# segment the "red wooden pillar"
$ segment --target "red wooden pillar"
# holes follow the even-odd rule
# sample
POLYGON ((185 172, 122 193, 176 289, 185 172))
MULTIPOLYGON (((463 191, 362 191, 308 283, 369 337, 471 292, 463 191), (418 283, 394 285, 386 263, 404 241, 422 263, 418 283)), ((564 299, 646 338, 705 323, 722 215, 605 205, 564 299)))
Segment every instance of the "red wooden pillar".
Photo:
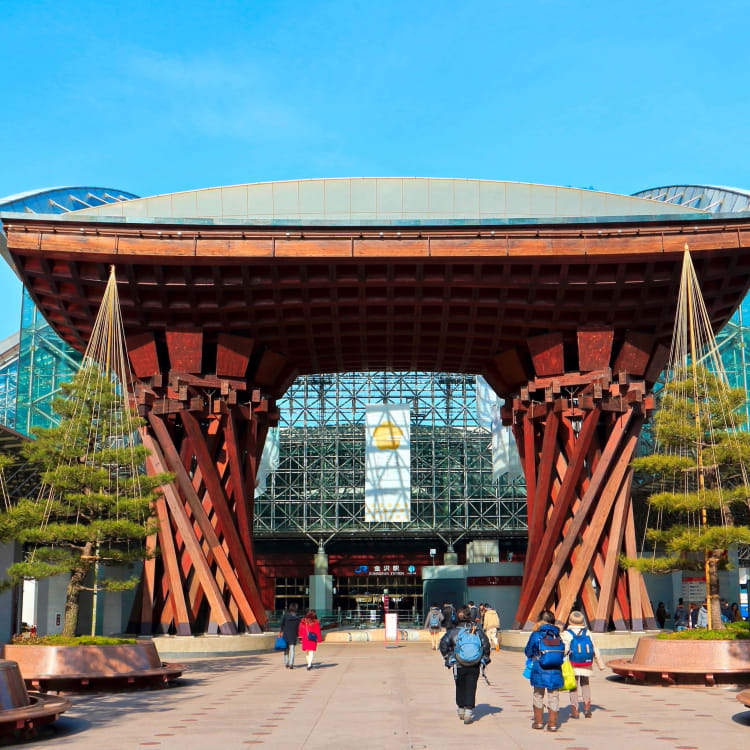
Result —
POLYGON ((575 341, 564 340, 562 333, 543 334, 527 341, 533 376, 520 388, 519 395, 507 402, 503 412, 506 423, 512 424, 522 455, 527 488, 529 539, 523 581, 513 627, 533 628, 541 609, 553 609, 559 622, 564 623, 574 605, 585 607, 594 631, 605 631, 612 623, 618 628, 640 629, 653 618, 639 571, 620 576, 617 563, 619 555, 633 546, 630 464, 642 423, 654 404, 648 388, 660 369, 655 361, 657 348, 650 336, 628 332, 616 348, 614 331, 603 328, 579 329, 575 341))
POLYGON ((221 334, 216 341, 206 342, 201 331, 167 331, 161 352, 154 338, 146 342, 142 336, 131 352, 131 363, 137 378, 136 403, 147 424, 142 428, 143 442, 150 452, 146 465, 150 472, 171 472, 175 478, 162 488, 162 496, 155 505, 161 558, 146 564, 138 606, 141 631, 173 629, 180 633, 216 631, 235 634, 238 625, 252 632, 261 632, 266 620, 253 561, 252 512, 256 468, 268 427, 279 419, 275 404, 280 376, 291 383, 286 359, 267 351, 253 352, 253 341, 221 334), (203 373, 204 360, 215 366, 215 372, 203 373))

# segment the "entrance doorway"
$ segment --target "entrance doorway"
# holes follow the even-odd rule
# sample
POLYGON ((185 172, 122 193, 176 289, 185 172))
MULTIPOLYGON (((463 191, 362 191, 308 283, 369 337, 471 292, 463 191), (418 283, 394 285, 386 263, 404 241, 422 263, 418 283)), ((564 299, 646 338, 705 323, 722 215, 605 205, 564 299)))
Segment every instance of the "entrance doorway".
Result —
POLYGON ((308 609, 309 595, 309 579, 306 577, 276 577, 274 587, 274 608, 275 612, 284 612, 290 604, 295 602, 298 606, 298 611, 303 614, 308 609))
POLYGON ((379 623, 383 594, 387 591, 389 612, 398 612, 400 623, 413 623, 421 617, 422 607, 422 580, 416 576, 336 576, 333 580, 334 591, 333 602, 334 609, 341 609, 343 619, 352 623, 366 625, 379 623))

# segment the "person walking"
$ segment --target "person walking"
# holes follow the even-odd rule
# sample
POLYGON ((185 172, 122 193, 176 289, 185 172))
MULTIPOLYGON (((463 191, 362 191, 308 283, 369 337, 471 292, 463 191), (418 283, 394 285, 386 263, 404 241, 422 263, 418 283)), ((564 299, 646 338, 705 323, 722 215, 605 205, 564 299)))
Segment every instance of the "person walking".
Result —
POLYGON ((706 602, 704 601, 698 611, 695 622, 694 627, 701 628, 708 628, 708 614, 706 602))
POLYGON ((469 600, 467 605, 470 611, 471 621, 474 623, 480 623, 480 617, 479 608, 475 605, 473 601, 469 600))
POLYGON ((426 617, 424 625, 424 629, 428 630, 430 634, 432 650, 437 650, 441 632, 441 628, 444 618, 441 610, 436 602, 431 605, 426 617))
POLYGON ((667 612, 664 603, 660 601, 656 609, 655 614, 656 619, 660 629, 664 629, 667 617, 667 612))
POLYGON ((565 651, 573 668, 576 679, 576 688, 569 691, 571 710, 571 718, 579 718, 579 702, 583 701, 583 713, 586 718, 592 718, 591 702, 590 679, 593 673, 593 664, 595 660, 600 670, 604 670, 605 666, 598 648, 588 633, 583 613, 579 611, 572 611, 569 616, 566 630, 562 632, 561 637, 565 645, 565 651))
POLYGON ((301 649, 306 652, 307 670, 312 669, 312 661, 318 644, 322 639, 319 622, 315 611, 309 608, 299 624, 298 634, 301 639, 301 649))
POLYGON ((443 626, 446 630, 446 632, 456 624, 456 611, 453 604, 447 601, 444 601, 442 606, 443 622, 443 626))
POLYGON ((298 614, 298 605, 292 601, 288 606, 286 611, 282 617, 278 636, 283 637, 286 643, 286 647, 283 651, 283 662, 285 667, 289 669, 293 669, 294 662, 295 646, 297 642, 300 618, 298 614))
POLYGON ((674 626, 676 631, 680 631, 688 628, 689 624, 689 615, 684 605, 682 597, 680 599, 674 613, 674 626))
POLYGON ((689 616, 690 628, 694 628, 698 627, 698 609, 696 604, 691 602, 689 605, 689 616))
POLYGON ((489 603, 485 603, 480 606, 480 610, 482 614, 482 627, 487 636, 490 643, 491 647, 498 651, 500 646, 498 631, 499 631, 499 616, 496 610, 491 607, 489 603))
POLYGON ((565 647, 561 639, 559 629, 555 626, 555 615, 547 609, 539 613, 539 619, 536 629, 530 636, 524 650, 526 657, 532 659, 531 674, 530 680, 533 690, 533 729, 543 730, 545 725, 543 719, 545 696, 548 710, 547 731, 554 732, 558 731, 557 717, 559 705, 559 691, 563 684, 561 668, 564 657, 565 647))
POLYGON ((461 606, 456 613, 457 621, 455 626, 448 629, 440 641, 439 648, 445 662, 445 666, 453 669, 457 712, 459 719, 469 725, 473 720, 473 710, 475 706, 477 684, 481 669, 490 662, 490 645, 484 631, 471 621, 471 614, 468 606, 461 606))

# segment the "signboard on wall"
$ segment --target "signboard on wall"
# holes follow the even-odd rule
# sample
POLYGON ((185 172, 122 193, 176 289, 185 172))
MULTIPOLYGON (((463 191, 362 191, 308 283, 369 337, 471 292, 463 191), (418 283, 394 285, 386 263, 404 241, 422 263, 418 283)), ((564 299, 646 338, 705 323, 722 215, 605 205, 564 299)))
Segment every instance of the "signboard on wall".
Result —
POLYGON ((357 565, 353 567, 336 565, 331 568, 333 574, 338 575, 377 576, 397 577, 416 576, 420 574, 420 568, 414 564, 377 564, 373 565, 369 564, 357 565))
POLYGON ((682 580, 682 597, 686 602, 701 603, 706 599, 706 585, 704 576, 687 576, 683 575, 682 580))
POLYGON ((365 523, 378 522, 405 523, 410 521, 411 491, 410 464, 410 407, 404 404, 374 404, 365 406, 365 523))
POLYGON ((495 586, 521 586, 522 582, 522 576, 475 576, 466 578, 466 585, 470 587, 495 586))

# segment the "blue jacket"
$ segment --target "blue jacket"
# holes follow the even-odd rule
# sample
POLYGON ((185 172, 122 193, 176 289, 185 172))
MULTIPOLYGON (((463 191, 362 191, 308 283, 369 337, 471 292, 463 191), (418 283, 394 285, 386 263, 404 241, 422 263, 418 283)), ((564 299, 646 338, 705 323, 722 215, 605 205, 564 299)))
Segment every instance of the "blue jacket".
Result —
POLYGON ((560 637, 559 629, 554 625, 545 623, 532 633, 525 647, 525 655, 533 660, 531 672, 530 682, 533 687, 541 687, 553 690, 562 688, 563 682, 562 674, 560 668, 545 668, 541 667, 538 661, 539 649, 539 643, 544 636, 549 635, 560 637))

